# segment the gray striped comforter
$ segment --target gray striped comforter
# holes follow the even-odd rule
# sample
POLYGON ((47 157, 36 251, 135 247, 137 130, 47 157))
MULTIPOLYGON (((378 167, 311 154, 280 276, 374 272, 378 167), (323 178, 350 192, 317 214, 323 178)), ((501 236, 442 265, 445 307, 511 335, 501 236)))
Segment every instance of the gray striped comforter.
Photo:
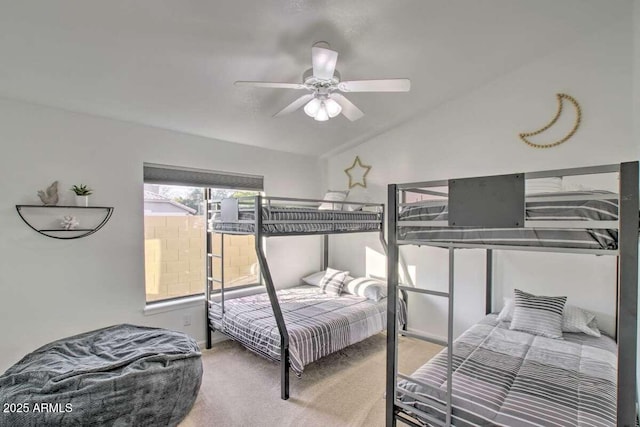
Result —
MULTIPOLYGON (((322 292, 318 286, 299 286, 277 291, 278 297, 289 335, 289 340, 291 369, 297 374, 301 374, 306 365, 320 358, 379 333, 386 329, 387 298, 384 298, 378 302, 361 297, 343 293, 339 296, 330 296, 322 292)), ((267 293, 259 294, 225 301, 225 314, 222 320, 220 305, 216 303, 210 303, 210 320, 212 327, 225 333, 255 352, 275 360, 280 360, 280 337, 267 293)), ((399 318, 403 324, 406 318, 404 302, 399 304, 399 318)))
MULTIPOLYGON (((497 322, 496 315, 490 315, 458 337, 454 345, 453 406, 453 423, 457 426, 486 425, 527 426, 616 426, 616 379, 617 347, 613 340, 605 336, 597 338, 581 334, 565 333, 563 340, 540 337, 508 329, 508 323, 497 322)), ((435 387, 438 391, 407 381, 400 381, 399 387, 422 396, 430 396, 444 404, 446 385, 446 349, 410 376, 435 387)), ((406 395, 398 395, 402 401, 444 420, 444 415, 406 395)))
MULTIPOLYGON (((287 223, 275 224, 263 224, 263 232, 269 234, 306 233, 322 233, 334 231, 352 231, 371 231, 380 230, 382 219, 381 213, 366 211, 352 211, 320 210, 311 208, 277 207, 271 207, 263 206, 262 221, 296 221, 287 223)), ((251 223, 227 223, 213 222, 215 231, 227 231, 254 232, 255 224, 251 223)), ((239 220, 255 221, 255 210, 239 210, 239 220)), ((214 215, 214 221, 218 221, 220 213, 214 215)))
MULTIPOLYGON (((398 226, 399 238, 403 240, 423 240, 462 243, 507 245, 599 249, 617 249, 617 230, 601 229, 531 229, 525 228, 503 229, 491 229, 467 227, 406 227, 398 226)), ((550 194, 541 194, 527 197, 525 215, 527 220, 566 220, 570 221, 591 220, 602 220, 613 221, 618 220, 618 205, 617 194, 601 192, 576 192, 552 193, 553 196, 582 196, 611 194, 611 199, 595 199, 564 201, 535 201, 535 197, 548 197, 550 194)), ((424 206, 418 205, 404 207, 399 213, 399 226, 404 221, 448 221, 448 204, 444 203, 424 206)))

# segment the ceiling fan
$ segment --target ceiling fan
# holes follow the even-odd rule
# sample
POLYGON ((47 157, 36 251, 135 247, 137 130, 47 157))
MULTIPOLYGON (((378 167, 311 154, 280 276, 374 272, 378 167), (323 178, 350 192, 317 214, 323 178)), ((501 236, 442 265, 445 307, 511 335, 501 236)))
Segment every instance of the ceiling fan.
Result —
POLYGON ((339 52, 329 49, 329 44, 325 42, 316 42, 312 48, 312 68, 303 73, 303 83, 290 83, 243 81, 235 81, 235 85, 249 86, 265 88, 277 88, 305 90, 310 92, 300 97, 273 116, 278 117, 294 112, 303 106, 305 113, 317 121, 325 121, 342 113, 351 122, 363 117, 364 113, 355 105, 339 92, 408 92, 410 88, 410 79, 393 79, 340 81, 340 73, 335 69, 339 52))

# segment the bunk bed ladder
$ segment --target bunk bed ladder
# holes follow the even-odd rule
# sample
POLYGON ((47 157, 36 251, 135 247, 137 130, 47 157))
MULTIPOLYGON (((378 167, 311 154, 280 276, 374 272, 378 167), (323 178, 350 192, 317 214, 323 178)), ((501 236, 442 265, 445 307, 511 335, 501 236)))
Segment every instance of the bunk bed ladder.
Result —
MULTIPOLYGON (((209 305, 211 298, 212 289, 215 283, 220 286, 222 318, 225 314, 224 275, 224 265, 223 261, 224 249, 224 233, 217 233, 212 222, 214 215, 213 206, 210 206, 211 194, 211 189, 207 188, 205 191, 205 205, 207 208, 206 217, 208 230, 206 242, 206 280, 205 304, 207 324, 207 335, 206 348, 210 349, 212 345, 212 330, 209 321, 209 305), (220 272, 219 279, 216 278, 216 275, 214 259, 220 259, 220 272), (215 252, 215 244, 216 236, 220 236, 220 253, 215 252)), ((220 324, 224 325, 224 321, 220 324)))
MULTIPOLYGON (((448 291, 444 292, 402 285, 399 284, 399 270, 400 258, 399 247, 397 243, 397 232, 395 228, 398 202, 398 194, 396 185, 391 184, 388 191, 388 234, 389 238, 388 259, 388 285, 389 289, 387 313, 387 354, 386 427, 394 427, 398 419, 410 425, 418 425, 411 422, 404 416, 403 412, 417 415, 434 425, 443 426, 452 426, 452 416, 453 334, 454 282, 454 248, 449 248, 449 264, 448 291), (447 365, 445 403, 427 398, 423 395, 415 395, 398 387, 398 378, 418 382, 398 372, 397 365, 399 336, 402 335, 447 347, 447 365), (448 299, 447 340, 443 341, 415 331, 410 331, 405 328, 401 331, 397 331, 397 305, 398 291, 405 293, 411 292, 440 297, 448 299), (397 392, 409 395, 415 400, 436 408, 440 412, 445 414, 445 422, 397 399, 397 392)), ((429 387, 441 392, 441 390, 428 384, 421 383, 422 386, 429 387)))
POLYGON ((215 284, 220 285, 221 305, 222 316, 224 319, 225 309, 224 302, 225 304, 224 271, 225 270, 223 261, 224 257, 225 235, 224 233, 217 233, 212 229, 210 236, 211 241, 207 246, 207 251, 208 263, 210 267, 208 274, 208 284, 211 288, 215 284), (216 278, 216 275, 214 259, 220 259, 220 270, 219 279, 216 278), (216 236, 220 236, 220 253, 215 253, 215 245, 214 243, 216 236))

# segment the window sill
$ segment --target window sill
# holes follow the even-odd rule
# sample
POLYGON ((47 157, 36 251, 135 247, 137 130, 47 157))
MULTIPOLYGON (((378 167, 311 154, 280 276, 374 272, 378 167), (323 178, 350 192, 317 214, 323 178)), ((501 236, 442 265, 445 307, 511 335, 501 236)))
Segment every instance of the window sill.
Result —
MULTIPOLYGON (((266 287, 262 285, 256 284, 258 285, 248 287, 240 288, 242 289, 225 290, 225 300, 247 296, 266 292, 266 287)), ((215 293, 212 293, 211 298, 213 301, 218 302, 221 300, 221 295, 220 291, 215 293)))
MULTIPOLYGON (((207 298, 203 295, 197 295, 176 300, 156 302, 147 304, 143 310, 145 316, 151 315, 198 306, 200 304, 207 298)), ((266 292, 266 288, 261 285, 257 285, 240 289, 230 290, 225 291, 225 300, 266 292)), ((219 302, 221 298, 219 292, 211 296, 213 301, 219 302)))
POLYGON ((145 316, 148 315, 152 315, 196 306, 201 304, 205 299, 205 295, 198 295, 177 300, 160 302, 147 304, 144 308, 143 312, 145 316))

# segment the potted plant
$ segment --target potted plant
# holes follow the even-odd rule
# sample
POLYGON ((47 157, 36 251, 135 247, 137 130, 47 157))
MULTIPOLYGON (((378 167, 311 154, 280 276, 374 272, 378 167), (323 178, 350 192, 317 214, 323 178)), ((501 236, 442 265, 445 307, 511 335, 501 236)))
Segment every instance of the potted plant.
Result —
POLYGON ((89 188, 83 184, 78 185, 73 185, 71 189, 76 195, 76 206, 81 206, 85 207, 89 206, 89 195, 91 195, 93 190, 89 188))

